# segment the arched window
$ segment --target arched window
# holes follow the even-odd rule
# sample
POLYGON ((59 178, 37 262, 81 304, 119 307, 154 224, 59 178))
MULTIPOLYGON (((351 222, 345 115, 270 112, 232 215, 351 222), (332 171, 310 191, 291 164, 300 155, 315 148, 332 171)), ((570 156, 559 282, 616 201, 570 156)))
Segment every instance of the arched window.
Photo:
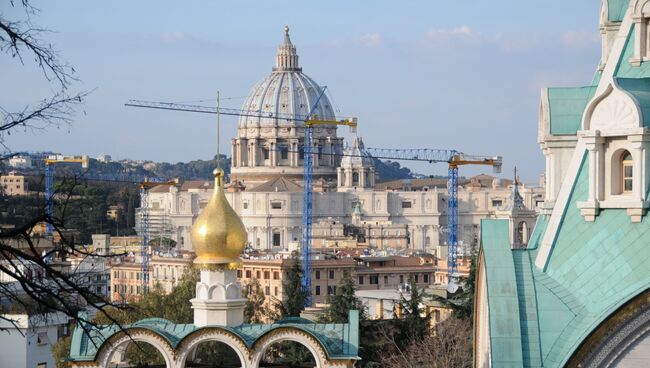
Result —
POLYGON ((528 239, 528 230, 526 221, 522 221, 518 224, 517 229, 517 235, 516 242, 519 244, 526 244, 528 239))
POLYGON ((622 193, 631 193, 633 190, 633 162, 632 157, 629 151, 624 151, 621 155, 620 171, 621 175, 621 185, 622 193))
POLYGON ((352 175, 352 185, 354 186, 358 186, 359 184, 359 174, 358 172, 354 172, 352 175))

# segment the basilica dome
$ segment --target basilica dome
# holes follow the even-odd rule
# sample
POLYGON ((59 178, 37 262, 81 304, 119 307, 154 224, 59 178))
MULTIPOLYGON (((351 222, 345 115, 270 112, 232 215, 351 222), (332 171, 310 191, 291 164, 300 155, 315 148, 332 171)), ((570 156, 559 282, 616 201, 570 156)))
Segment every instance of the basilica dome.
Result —
POLYGON ((285 34, 284 41, 278 48, 276 59, 276 64, 271 74, 252 88, 243 105, 241 110, 254 111, 261 111, 263 117, 243 116, 239 117, 239 128, 274 127, 285 127, 300 126, 303 122, 282 119, 281 116, 308 116, 317 99, 318 103, 313 113, 325 120, 335 120, 334 111, 328 98, 325 94, 319 99, 322 89, 315 81, 303 73, 299 66, 296 48, 291 42, 289 35, 289 28, 285 26, 285 34))

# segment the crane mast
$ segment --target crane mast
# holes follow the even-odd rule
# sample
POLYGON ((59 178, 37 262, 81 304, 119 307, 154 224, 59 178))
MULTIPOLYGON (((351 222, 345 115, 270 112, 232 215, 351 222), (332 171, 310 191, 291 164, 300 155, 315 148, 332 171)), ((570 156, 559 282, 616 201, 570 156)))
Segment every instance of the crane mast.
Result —
MULTIPOLYGON (((299 121, 304 123, 303 162, 304 175, 303 180, 303 225, 301 251, 301 269, 302 273, 301 286, 307 297, 305 303, 306 307, 311 305, 312 236, 313 206, 313 160, 318 159, 314 147, 314 127, 320 125, 341 125, 348 126, 354 131, 357 125, 357 118, 345 118, 338 120, 329 120, 313 115, 321 98, 325 93, 327 87, 323 87, 318 97, 311 107, 309 114, 305 115, 278 113, 223 108, 219 106, 215 107, 137 100, 129 100, 125 106, 200 113, 223 115, 274 118, 286 121, 299 121)), ((143 222, 148 220, 146 214, 142 218, 143 222)), ((141 206, 141 216, 143 211, 141 206)))
POLYGON ((45 168, 45 211, 50 220, 46 222, 46 234, 51 235, 53 231, 53 227, 51 223, 54 215, 54 176, 55 172, 54 165, 64 163, 76 163, 81 164, 82 168, 88 168, 89 164, 89 160, 88 156, 74 156, 50 155, 44 160, 45 168))
POLYGON ((448 166, 448 181, 447 186, 448 190, 447 207, 447 244, 448 248, 447 263, 448 292, 452 293, 456 292, 459 286, 458 253, 459 238, 458 233, 459 218, 458 209, 459 202, 458 197, 459 184, 458 173, 459 166, 474 165, 484 165, 491 166, 497 173, 501 171, 502 161, 501 156, 484 156, 468 155, 455 150, 433 149, 396 149, 374 148, 365 148, 364 153, 370 157, 399 160, 422 161, 433 163, 445 162, 448 166))
MULTIPOLYGON (((356 119, 322 120, 312 115, 320 99, 325 91, 324 87, 311 109, 310 114, 303 116, 292 114, 273 113, 192 105, 136 100, 130 100, 124 105, 129 106, 178 111, 241 116, 275 118, 287 121, 302 121, 305 127, 304 132, 303 159, 304 169, 303 222, 303 237, 301 246, 302 288, 307 293, 306 306, 311 306, 312 238, 313 208, 313 163, 315 152, 314 143, 314 127, 318 125, 345 125, 354 130, 357 125, 356 119)), ((441 149, 403 149, 365 148, 362 154, 367 157, 398 160, 421 161, 432 163, 445 162, 448 166, 448 207, 447 211, 448 279, 448 291, 455 292, 458 288, 458 203, 458 170, 460 166, 473 165, 483 165, 492 166, 495 172, 500 172, 502 161, 501 156, 482 156, 468 155, 455 150, 441 149)), ((341 156, 342 154, 329 153, 341 156)))

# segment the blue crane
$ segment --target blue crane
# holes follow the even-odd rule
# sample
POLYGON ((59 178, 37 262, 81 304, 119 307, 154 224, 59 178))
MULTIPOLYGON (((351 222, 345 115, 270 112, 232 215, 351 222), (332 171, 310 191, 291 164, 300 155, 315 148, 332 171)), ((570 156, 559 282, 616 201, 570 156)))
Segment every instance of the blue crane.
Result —
POLYGON ((448 167, 447 231, 448 259, 448 291, 453 294, 458 290, 459 284, 458 259, 458 189, 459 185, 458 176, 458 170, 459 166, 471 165, 485 165, 492 166, 495 172, 501 172, 502 158, 499 156, 483 156, 469 155, 455 150, 435 149, 405 149, 365 148, 362 154, 369 158, 400 160, 415 161, 423 161, 431 163, 446 163, 448 167))
POLYGON ((303 180, 304 196, 303 204, 304 208, 303 217, 303 237, 301 246, 302 288, 307 295, 305 305, 311 305, 312 224, 313 214, 313 164, 314 156, 317 152, 314 146, 314 127, 320 125, 347 125, 354 131, 357 125, 357 118, 348 118, 336 120, 326 120, 314 115, 319 102, 327 89, 323 86, 317 99, 312 106, 309 114, 304 115, 255 111, 216 107, 136 100, 129 100, 125 106, 157 109, 222 115, 241 116, 264 118, 275 118, 286 121, 299 121, 304 123, 304 139, 303 146, 304 158, 303 162, 304 168, 304 176, 303 180))
MULTIPOLYGON (((143 294, 147 292, 149 276, 149 230, 148 189, 159 184, 167 184, 176 182, 168 179, 155 177, 148 177, 140 174, 124 173, 97 173, 83 172, 77 178, 87 181, 120 182, 132 183, 140 185, 140 198, 141 202, 140 211, 140 232, 142 237, 141 254, 141 281, 143 294)), ((82 168, 88 168, 89 164, 89 160, 87 156, 70 156, 52 155, 45 159, 45 183, 46 213, 51 219, 54 214, 54 180, 55 176, 54 165, 62 163, 77 163, 81 164, 82 168)), ((51 234, 53 230, 52 223, 46 222, 46 234, 51 234)))

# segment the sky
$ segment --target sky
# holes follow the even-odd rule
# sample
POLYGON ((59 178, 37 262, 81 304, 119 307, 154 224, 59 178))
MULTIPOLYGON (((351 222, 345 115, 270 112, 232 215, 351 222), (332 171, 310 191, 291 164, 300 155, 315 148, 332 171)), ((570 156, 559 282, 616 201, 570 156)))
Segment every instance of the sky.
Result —
MULTIPOLYGON (((252 86, 271 72, 277 47, 282 42, 284 25, 289 25, 292 42, 296 45, 303 71, 321 85, 326 85, 340 116, 359 118, 359 133, 368 147, 455 149, 472 155, 503 155, 505 176, 511 176, 514 165, 525 182, 536 183, 545 165, 537 140, 540 89, 546 87, 589 85, 600 57, 600 38, 598 30, 599 0, 341 1, 82 1, 31 1, 40 11, 31 21, 53 31, 44 36, 75 69, 79 80, 70 91, 92 91, 69 125, 42 131, 21 131, 10 135, 5 143, 13 150, 49 150, 66 154, 110 155, 115 159, 129 158, 173 162, 212 158, 216 150, 215 116, 124 107, 128 99, 212 104, 218 90, 225 98, 221 105, 238 109, 252 86)), ((0 106, 16 110, 49 96, 54 88, 43 81, 42 73, 27 59, 23 65, 6 54, 0 56, 0 106)), ((221 146, 230 154, 230 139, 236 134, 236 117, 223 117, 221 146)), ((421 174, 446 175, 445 165, 407 164, 421 174)), ((5 1, 0 5, 0 14, 12 20, 21 15, 5 1)), ((461 176, 491 171, 487 168, 463 168, 461 176)))

